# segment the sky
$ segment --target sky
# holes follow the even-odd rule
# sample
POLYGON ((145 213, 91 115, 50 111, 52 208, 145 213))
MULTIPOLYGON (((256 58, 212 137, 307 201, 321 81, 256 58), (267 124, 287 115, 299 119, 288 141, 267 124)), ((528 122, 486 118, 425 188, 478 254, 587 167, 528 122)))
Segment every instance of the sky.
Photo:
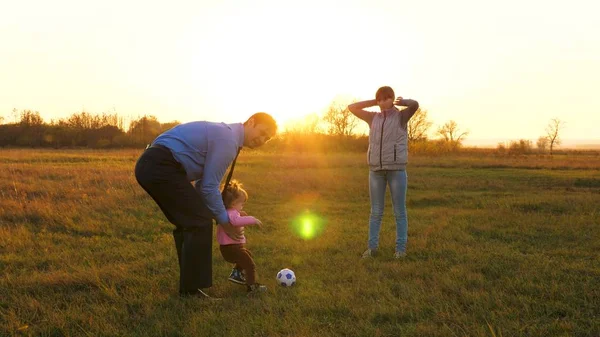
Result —
POLYGON ((5 123, 14 121, 13 109, 38 111, 47 123, 83 111, 94 113, 116 113, 128 120, 154 114, 162 122, 204 120, 243 123, 254 111, 270 112, 282 125, 311 114, 321 114, 335 100, 371 100, 379 86, 390 85, 399 96, 417 100, 433 122, 432 130, 453 119, 474 140, 538 139, 552 118, 563 120, 562 140, 600 141, 600 101, 594 93, 600 86, 600 2, 589 0, 572 0, 568 2, 527 0, 484 1, 468 0, 441 1, 359 0, 338 1, 192 0, 151 1, 121 0, 86 1, 76 0, 23 0, 0 3, 0 114, 5 123))

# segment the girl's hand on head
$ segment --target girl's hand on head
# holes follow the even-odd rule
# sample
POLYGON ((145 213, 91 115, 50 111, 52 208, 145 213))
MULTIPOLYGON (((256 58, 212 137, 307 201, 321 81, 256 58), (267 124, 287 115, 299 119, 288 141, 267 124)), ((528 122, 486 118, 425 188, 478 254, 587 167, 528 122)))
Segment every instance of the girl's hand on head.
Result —
POLYGON ((398 96, 394 102, 394 105, 399 105, 400 103, 403 99, 401 96, 398 96))

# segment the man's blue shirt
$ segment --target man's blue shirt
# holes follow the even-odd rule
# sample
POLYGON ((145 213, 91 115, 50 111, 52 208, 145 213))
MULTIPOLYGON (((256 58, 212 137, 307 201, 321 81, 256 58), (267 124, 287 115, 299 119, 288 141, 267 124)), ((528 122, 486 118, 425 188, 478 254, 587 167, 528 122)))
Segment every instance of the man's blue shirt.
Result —
POLYGON ((162 145, 170 149, 175 160, 183 166, 190 181, 196 181, 196 190, 200 192, 208 207, 215 217, 218 223, 228 223, 229 221, 219 188, 222 179, 227 169, 243 145, 244 137, 244 129, 241 123, 230 124, 198 121, 181 124, 161 134, 154 140, 153 145, 162 145))

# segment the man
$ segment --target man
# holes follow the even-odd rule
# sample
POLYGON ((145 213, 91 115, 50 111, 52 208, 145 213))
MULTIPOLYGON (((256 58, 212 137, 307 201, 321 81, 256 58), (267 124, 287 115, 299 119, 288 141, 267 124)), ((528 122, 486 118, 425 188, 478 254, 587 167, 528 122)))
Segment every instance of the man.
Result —
POLYGON ((173 233, 179 262, 180 274, 179 293, 183 296, 196 296, 200 298, 211 298, 203 289, 212 287, 212 234, 213 218, 222 226, 227 234, 234 239, 242 236, 241 231, 231 225, 219 189, 220 183, 228 167, 232 163, 243 146, 254 148, 261 146, 274 136, 277 130, 276 121, 267 113, 255 113, 244 123, 229 124, 200 121, 181 124, 159 135, 140 157, 135 168, 136 180, 154 200, 171 223, 176 227, 173 233), (196 189, 192 186, 191 181, 196 181, 196 189))

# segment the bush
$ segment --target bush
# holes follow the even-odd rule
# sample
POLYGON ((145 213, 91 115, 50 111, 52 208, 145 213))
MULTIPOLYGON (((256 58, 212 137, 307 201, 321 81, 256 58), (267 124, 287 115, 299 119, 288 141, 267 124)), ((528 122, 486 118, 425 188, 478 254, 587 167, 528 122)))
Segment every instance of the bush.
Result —
POLYGON ((522 139, 518 141, 512 141, 509 143, 508 152, 509 154, 514 155, 529 154, 533 152, 533 145, 531 141, 522 139))
POLYGON ((98 140, 97 139, 95 146, 93 147, 98 148, 106 148, 110 146, 111 145, 111 141, 107 139, 103 138, 98 140))

